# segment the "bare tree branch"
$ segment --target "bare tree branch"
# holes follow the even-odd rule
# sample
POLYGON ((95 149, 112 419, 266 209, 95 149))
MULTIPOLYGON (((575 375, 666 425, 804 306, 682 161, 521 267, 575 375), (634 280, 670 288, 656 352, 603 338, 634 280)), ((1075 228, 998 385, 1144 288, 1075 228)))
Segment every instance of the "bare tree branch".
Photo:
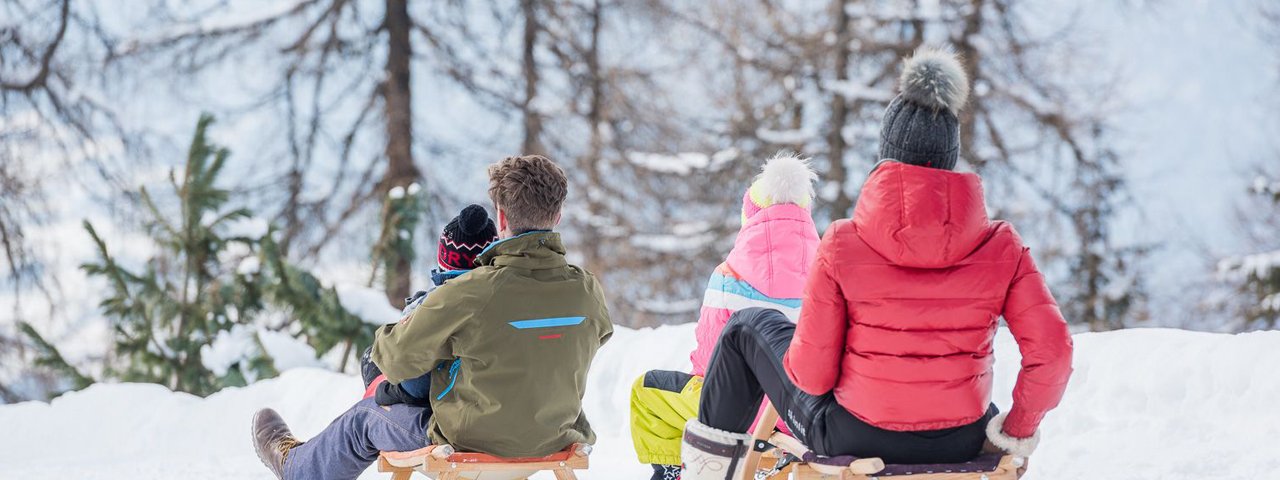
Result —
POLYGON ((24 82, 0 81, 0 90, 9 90, 27 93, 44 86, 51 72, 50 68, 53 58, 66 35, 70 14, 70 0, 62 0, 60 4, 58 26, 54 38, 48 43, 39 57, 37 71, 31 78, 24 82))

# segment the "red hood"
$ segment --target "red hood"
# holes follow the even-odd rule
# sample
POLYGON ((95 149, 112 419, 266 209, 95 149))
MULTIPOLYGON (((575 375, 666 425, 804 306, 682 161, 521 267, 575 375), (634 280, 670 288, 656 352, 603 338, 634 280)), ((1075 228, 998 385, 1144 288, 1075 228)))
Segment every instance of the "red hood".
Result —
POLYGON ((916 268, 943 268, 953 266, 971 253, 990 233, 992 224, 987 217, 981 181, 977 174, 954 172, 887 161, 874 171, 866 181, 858 199, 853 218, 858 235, 876 252, 897 265, 916 268))

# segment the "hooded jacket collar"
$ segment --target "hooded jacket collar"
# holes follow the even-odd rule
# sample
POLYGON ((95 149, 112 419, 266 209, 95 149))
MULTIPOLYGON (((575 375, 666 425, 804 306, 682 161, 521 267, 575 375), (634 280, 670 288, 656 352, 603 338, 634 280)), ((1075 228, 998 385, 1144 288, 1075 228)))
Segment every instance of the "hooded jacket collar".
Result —
POLYGON ((768 296, 776 298, 801 298, 806 279, 819 242, 818 232, 809 209, 795 204, 778 204, 761 209, 747 219, 739 231, 732 249, 726 259, 726 265, 753 287, 768 296))
POLYGON ((942 268, 954 265, 974 251, 989 234, 992 225, 987 216, 981 181, 977 174, 955 172, 886 161, 875 169, 865 183, 854 211, 853 222, 860 237, 875 251, 897 265, 916 268, 942 268))
POLYGON ((528 269, 548 269, 566 266, 565 249, 559 234, 551 231, 532 231, 497 241, 491 244, 477 256, 476 265, 491 266, 510 266, 528 269))

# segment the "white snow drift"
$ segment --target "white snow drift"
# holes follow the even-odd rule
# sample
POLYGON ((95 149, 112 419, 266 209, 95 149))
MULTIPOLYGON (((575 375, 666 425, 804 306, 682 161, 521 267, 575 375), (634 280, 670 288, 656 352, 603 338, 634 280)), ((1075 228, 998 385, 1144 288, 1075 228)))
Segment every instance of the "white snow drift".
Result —
MULTIPOLYGON (((1280 398, 1280 331, 1231 335, 1143 329, 1076 336, 1075 374, 1063 403, 1042 425, 1043 441, 1030 463, 1029 480, 1068 479, 1271 479, 1280 469, 1280 411, 1276 403, 1280 398)), ((315 434, 360 396, 359 378, 313 369, 294 369, 277 378, 239 389, 229 389, 204 399, 168 391, 160 386, 135 384, 98 385, 57 398, 51 404, 30 402, 0 408, 0 479, 70 478, 85 479, 266 479, 271 474, 257 462, 249 441, 249 418, 256 409, 268 406, 278 409, 304 439, 315 434)), ((619 329, 594 363, 585 407, 600 438, 587 479, 647 478, 650 471, 633 459, 628 428, 628 392, 633 379, 649 368, 686 369, 693 340, 692 325, 645 330, 619 329)), ((1007 410, 1019 356, 1012 340, 1003 330, 997 342, 996 403, 1007 410)), ((371 469, 363 478, 382 478, 371 469)))

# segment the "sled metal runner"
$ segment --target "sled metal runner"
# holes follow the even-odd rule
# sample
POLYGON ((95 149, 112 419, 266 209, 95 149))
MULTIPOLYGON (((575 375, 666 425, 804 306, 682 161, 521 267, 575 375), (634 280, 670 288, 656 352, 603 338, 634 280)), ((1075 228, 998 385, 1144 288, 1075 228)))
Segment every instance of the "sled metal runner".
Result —
POLYGON ((775 430, 780 414, 766 398, 764 411, 753 428, 753 447, 748 454, 746 465, 765 467, 745 470, 740 480, 761 480, 781 474, 784 479, 789 473, 794 480, 878 480, 882 479, 923 480, 1017 480, 1021 475, 1026 460, 1009 455, 985 454, 965 463, 920 465, 892 464, 887 465, 879 458, 860 458, 849 456, 825 457, 817 455, 797 439, 775 430))
POLYGON ((558 480, 577 480, 574 470, 584 470, 588 468, 588 459, 592 446, 585 444, 573 444, 564 450, 544 457, 524 458, 503 458, 481 453, 457 452, 451 445, 435 445, 416 450, 403 452, 381 452, 378 461, 378 471, 392 474, 392 480, 408 480, 415 471, 443 480, 467 479, 469 474, 506 472, 507 473, 526 472, 524 477, 542 471, 551 471, 558 480))

